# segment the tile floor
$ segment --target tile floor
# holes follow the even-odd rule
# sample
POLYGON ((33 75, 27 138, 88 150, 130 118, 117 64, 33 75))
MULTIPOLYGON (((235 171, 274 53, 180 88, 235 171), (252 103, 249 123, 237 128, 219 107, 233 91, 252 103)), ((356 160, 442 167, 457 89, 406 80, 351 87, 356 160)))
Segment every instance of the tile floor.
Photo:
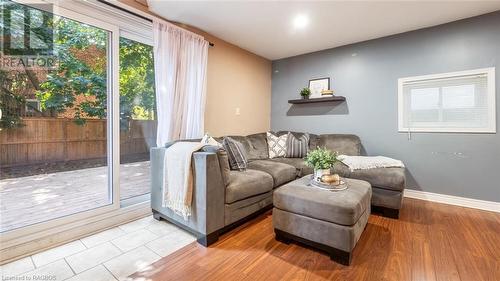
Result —
POLYGON ((150 264, 172 253, 196 240, 194 236, 165 221, 157 221, 151 216, 137 220, 81 239, 13 262, 0 267, 1 280, 50 280, 54 281, 67 280, 91 281, 126 280, 130 274, 147 269, 150 264))

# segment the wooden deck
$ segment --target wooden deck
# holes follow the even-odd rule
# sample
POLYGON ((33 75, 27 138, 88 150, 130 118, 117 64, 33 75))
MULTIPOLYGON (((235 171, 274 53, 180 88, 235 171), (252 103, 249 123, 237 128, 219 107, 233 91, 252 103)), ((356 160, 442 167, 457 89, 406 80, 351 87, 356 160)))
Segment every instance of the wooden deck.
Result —
MULTIPOLYGON (((110 204, 108 198, 107 167, 93 168, 23 177, 0 180, 0 231, 2 232, 84 211, 110 204)), ((149 161, 120 164, 120 176, 121 200, 148 193, 150 189, 150 166, 149 161)))

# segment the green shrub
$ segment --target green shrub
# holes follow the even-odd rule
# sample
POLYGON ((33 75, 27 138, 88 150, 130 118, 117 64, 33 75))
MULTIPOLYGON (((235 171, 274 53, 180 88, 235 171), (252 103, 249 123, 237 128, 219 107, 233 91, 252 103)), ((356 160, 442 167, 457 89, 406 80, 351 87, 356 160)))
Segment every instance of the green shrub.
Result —
POLYGON ((307 166, 314 168, 315 170, 320 169, 329 169, 335 165, 339 161, 337 152, 333 152, 325 148, 319 148, 319 147, 309 152, 305 158, 305 163, 306 161, 307 166))
POLYGON ((304 97, 309 97, 311 93, 310 89, 308 88, 303 88, 300 93, 301 96, 304 97))

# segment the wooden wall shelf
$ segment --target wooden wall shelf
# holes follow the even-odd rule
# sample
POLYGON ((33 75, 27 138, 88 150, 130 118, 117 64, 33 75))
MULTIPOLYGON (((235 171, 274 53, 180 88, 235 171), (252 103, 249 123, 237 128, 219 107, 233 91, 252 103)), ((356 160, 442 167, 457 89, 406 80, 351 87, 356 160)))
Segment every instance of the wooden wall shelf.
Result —
POLYGON ((330 102, 334 102, 345 101, 346 99, 345 97, 341 96, 332 96, 330 97, 313 98, 307 99, 300 99, 288 100, 288 103, 293 104, 306 104, 311 103, 330 102))

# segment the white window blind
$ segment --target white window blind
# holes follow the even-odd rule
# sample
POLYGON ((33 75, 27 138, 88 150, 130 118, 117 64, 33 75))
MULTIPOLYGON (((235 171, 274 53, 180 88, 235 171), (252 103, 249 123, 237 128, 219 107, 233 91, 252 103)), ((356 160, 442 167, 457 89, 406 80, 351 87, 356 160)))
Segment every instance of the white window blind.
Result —
POLYGON ((459 72, 404 78, 399 79, 399 131, 410 132, 460 132, 483 133, 496 133, 495 78, 495 68, 483 69, 459 72))

